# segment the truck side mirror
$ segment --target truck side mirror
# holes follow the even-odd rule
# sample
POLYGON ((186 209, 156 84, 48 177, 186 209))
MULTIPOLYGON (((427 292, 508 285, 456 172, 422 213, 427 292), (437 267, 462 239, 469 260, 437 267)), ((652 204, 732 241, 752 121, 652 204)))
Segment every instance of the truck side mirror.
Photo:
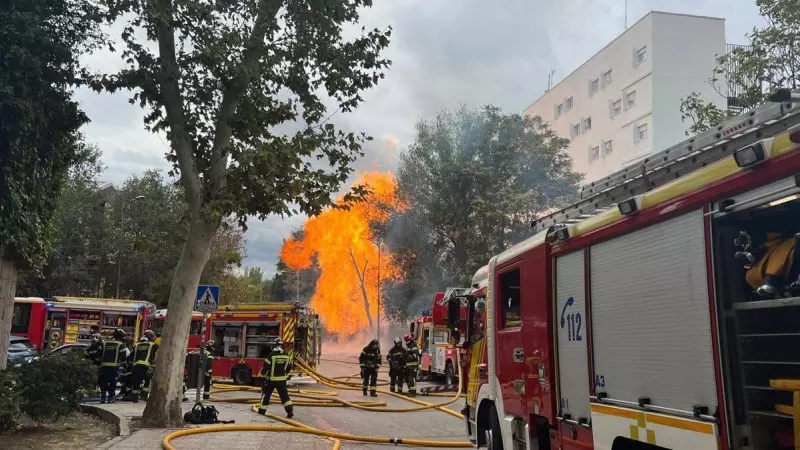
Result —
POLYGON ((415 332, 415 324, 413 321, 410 325, 410 333, 413 335, 415 332))
POLYGON ((456 328, 460 321, 461 305, 461 301, 458 299, 451 299, 448 303, 448 322, 451 328, 456 328))

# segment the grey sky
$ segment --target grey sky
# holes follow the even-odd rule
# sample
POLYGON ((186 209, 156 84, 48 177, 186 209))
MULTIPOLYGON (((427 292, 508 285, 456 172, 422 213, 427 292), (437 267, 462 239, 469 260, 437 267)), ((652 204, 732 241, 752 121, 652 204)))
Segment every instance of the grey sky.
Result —
MULTIPOLYGON (((555 70, 557 82, 624 30, 624 0, 499 0, 377 0, 375 7, 363 13, 364 25, 370 27, 392 25, 394 32, 388 55, 395 62, 379 87, 365 94, 365 104, 353 114, 335 116, 334 122, 346 128, 366 132, 376 139, 368 146, 366 155, 357 165, 358 170, 394 170, 398 152, 412 139, 414 123, 420 118, 430 118, 443 108, 454 108, 463 103, 473 106, 495 104, 508 111, 520 112, 544 92, 550 70, 555 70)), ((112 95, 81 91, 77 95, 92 122, 86 129, 87 137, 102 149, 107 170, 104 180, 118 183, 134 173, 153 168, 168 169, 164 156, 167 150, 165 140, 143 130, 141 109, 128 104, 126 94, 112 95)), ((727 19, 727 42, 745 44, 744 34, 762 23, 753 0, 629 0, 628 21, 630 25, 651 10, 722 17, 727 19)), ((281 240, 302 223, 302 217, 286 219, 275 217, 262 222, 252 220, 246 236, 248 241, 246 266, 261 266, 268 274, 272 274, 281 240)), ((93 67, 108 69, 119 67, 119 56, 102 54, 89 58, 93 67)))

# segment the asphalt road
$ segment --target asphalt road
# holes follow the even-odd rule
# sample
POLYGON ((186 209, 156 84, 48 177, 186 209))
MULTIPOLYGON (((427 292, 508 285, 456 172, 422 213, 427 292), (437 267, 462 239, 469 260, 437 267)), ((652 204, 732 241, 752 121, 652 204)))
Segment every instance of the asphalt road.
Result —
MULTIPOLYGON (((398 413, 365 411, 349 408, 321 408, 297 408, 295 419, 320 429, 370 436, 394 437, 449 441, 467 441, 462 420, 438 410, 398 413)), ((321 363, 319 372, 329 377, 350 375, 359 370, 357 364, 345 364, 326 360, 321 363)), ((388 408, 404 408, 418 406, 405 400, 386 395, 379 394, 378 400, 386 400, 388 408)), ((379 449, 387 446, 347 442, 343 442, 343 448, 379 449)), ((349 400, 364 400, 362 394, 357 391, 339 391, 339 397, 349 400)), ((449 399, 442 397, 419 397, 418 399, 432 403, 443 403, 449 399)), ((460 399, 448 407, 459 412, 464 400, 460 399)), ((270 412, 279 412, 278 405, 270 407, 270 412)), ((353 358, 330 356, 337 359, 348 360, 353 358)), ((428 386, 432 384, 422 382, 419 387, 428 386)), ((315 383, 313 389, 319 389, 315 383)))

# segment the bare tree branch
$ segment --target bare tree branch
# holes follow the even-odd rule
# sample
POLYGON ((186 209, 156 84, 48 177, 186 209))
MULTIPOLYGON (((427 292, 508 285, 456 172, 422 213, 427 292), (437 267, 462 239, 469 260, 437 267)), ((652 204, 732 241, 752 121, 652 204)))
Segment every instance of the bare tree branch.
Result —
POLYGON ((156 26, 161 67, 161 77, 160 81, 161 93, 172 135, 171 141, 175 150, 180 170, 181 181, 187 193, 187 200, 195 211, 202 205, 201 191, 201 184, 195 160, 193 154, 193 142, 187 129, 187 122, 179 83, 180 73, 176 58, 173 18, 173 6, 171 0, 151 0, 153 22, 156 26))
POLYGON ((232 133, 230 123, 241 97, 245 92, 256 69, 259 61, 263 56, 266 50, 265 37, 278 12, 283 4, 283 0, 260 1, 260 8, 244 50, 241 63, 237 69, 237 74, 224 93, 215 124, 215 134, 211 154, 210 180, 215 194, 223 190, 225 186, 225 171, 227 164, 228 147, 230 143, 232 133))
POLYGON ((352 247, 347 250, 349 250, 350 259, 353 266, 359 279, 360 286, 363 298, 365 310, 367 317, 370 330, 374 329, 373 321, 371 315, 369 302, 368 295, 366 291, 366 282, 365 278, 368 261, 365 260, 364 268, 362 273, 357 263, 352 247))

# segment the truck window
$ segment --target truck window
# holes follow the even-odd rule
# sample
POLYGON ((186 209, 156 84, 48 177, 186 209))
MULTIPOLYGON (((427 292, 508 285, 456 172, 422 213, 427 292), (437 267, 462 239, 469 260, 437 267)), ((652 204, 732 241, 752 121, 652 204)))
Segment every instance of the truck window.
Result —
POLYGON ((438 331, 434 332, 434 343, 436 344, 447 343, 449 342, 449 332, 445 331, 438 331))
POLYGON ((424 352, 428 352, 429 350, 429 341, 430 333, 429 329, 425 328, 423 332, 422 343, 422 347, 421 351, 424 352))
POLYGON ((521 292, 520 283, 521 279, 519 266, 516 268, 504 273, 499 276, 499 301, 502 313, 502 324, 501 328, 511 328, 521 326, 521 317, 520 313, 521 303, 521 292))
POLYGON ((32 306, 31 304, 22 303, 20 304, 15 304, 13 310, 11 332, 14 333, 27 333, 29 325, 32 306))

